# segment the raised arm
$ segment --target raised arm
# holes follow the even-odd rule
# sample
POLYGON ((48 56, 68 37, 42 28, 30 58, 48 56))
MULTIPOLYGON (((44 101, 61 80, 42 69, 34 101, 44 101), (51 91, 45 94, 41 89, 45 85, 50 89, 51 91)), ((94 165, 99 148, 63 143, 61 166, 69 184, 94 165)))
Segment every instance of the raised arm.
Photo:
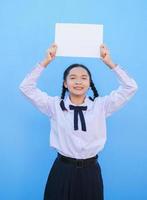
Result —
POLYGON ((41 91, 38 87, 37 89, 37 81, 39 78, 41 74, 48 65, 55 57, 57 49, 57 45, 54 44, 47 50, 45 58, 40 62, 36 64, 36 65, 32 71, 26 75, 26 76, 19 86, 20 91, 34 104, 41 112, 49 116, 50 118, 54 113, 54 99, 55 97, 50 96, 45 92, 41 91))
POLYGON ((137 84, 133 78, 131 78, 123 68, 117 64, 114 64, 110 56, 109 50, 108 49, 105 45, 101 45, 100 50, 101 54, 101 58, 104 63, 115 73, 118 79, 120 84, 118 88, 118 89, 112 91, 110 94, 103 97, 102 96, 102 100, 105 112, 106 117, 110 116, 112 113, 116 111, 120 108, 131 99, 131 98, 136 92, 138 88, 137 84))

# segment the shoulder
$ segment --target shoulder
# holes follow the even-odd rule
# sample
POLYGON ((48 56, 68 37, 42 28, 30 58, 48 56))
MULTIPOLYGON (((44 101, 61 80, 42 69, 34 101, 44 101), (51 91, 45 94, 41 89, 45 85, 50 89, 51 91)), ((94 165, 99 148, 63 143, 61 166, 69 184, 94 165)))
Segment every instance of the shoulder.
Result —
POLYGON ((50 105, 54 105, 59 104, 60 100, 61 100, 59 96, 51 96, 45 93, 47 98, 46 99, 49 104, 50 105))
POLYGON ((102 103, 104 101, 105 97, 106 96, 99 96, 94 99, 94 103, 102 103))
POLYGON ((53 101, 56 102, 60 102, 61 101, 61 97, 59 96, 50 96, 50 99, 51 97, 53 101))
POLYGON ((94 103, 93 101, 95 107, 99 107, 99 108, 104 106, 105 103, 107 98, 107 95, 103 96, 99 96, 94 99, 94 103))

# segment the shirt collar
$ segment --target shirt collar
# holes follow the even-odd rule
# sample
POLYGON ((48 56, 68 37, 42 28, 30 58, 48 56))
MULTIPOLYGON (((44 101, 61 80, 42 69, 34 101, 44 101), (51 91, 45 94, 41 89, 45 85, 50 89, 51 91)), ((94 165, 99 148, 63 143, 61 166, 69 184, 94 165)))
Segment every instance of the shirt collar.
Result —
MULTIPOLYGON (((80 106, 87 106, 87 110, 88 110, 92 109, 93 103, 93 101, 88 98, 90 97, 86 96, 83 103, 78 106, 80 106)), ((65 106, 68 110, 68 111, 72 112, 73 111, 69 109, 69 105, 72 105, 77 106, 76 104, 72 103, 69 97, 69 94, 65 99, 64 101, 65 105, 65 106)))

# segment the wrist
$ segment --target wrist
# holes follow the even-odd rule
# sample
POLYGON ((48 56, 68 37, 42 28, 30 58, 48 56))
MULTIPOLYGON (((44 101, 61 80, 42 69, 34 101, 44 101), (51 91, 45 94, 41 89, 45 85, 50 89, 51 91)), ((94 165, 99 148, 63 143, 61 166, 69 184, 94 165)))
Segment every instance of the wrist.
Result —
POLYGON ((47 66, 47 65, 51 62, 45 59, 43 60, 40 62, 39 61, 40 65, 42 65, 45 69, 47 66))
POLYGON ((113 69, 118 65, 114 63, 110 63, 109 65, 108 63, 108 67, 111 69, 113 69))

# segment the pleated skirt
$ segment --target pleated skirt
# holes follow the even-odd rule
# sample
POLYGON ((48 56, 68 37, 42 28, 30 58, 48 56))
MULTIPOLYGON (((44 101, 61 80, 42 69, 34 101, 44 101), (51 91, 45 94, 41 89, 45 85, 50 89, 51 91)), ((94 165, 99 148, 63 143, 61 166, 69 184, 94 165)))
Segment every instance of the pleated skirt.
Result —
POLYGON ((78 168, 74 165, 71 163, 66 163, 60 160, 57 156, 53 164, 49 173, 45 187, 44 194, 44 200, 104 200, 103 187, 103 181, 101 172, 101 168, 97 158, 96 162, 89 165, 85 167, 79 168, 78 168))

